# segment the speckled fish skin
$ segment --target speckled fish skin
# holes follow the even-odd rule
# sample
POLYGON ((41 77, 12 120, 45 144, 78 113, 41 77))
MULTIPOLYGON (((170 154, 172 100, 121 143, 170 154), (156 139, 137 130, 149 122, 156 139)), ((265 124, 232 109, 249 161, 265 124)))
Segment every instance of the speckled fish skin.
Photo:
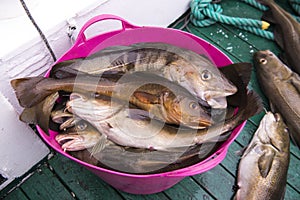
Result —
POLYGON ((283 117, 286 123, 289 128, 289 131, 293 141, 300 147, 300 85, 300 79, 299 75, 292 71, 285 65, 269 50, 259 51, 254 54, 254 63, 256 67, 257 71, 257 78, 264 93, 268 98, 270 102, 273 112, 279 112, 283 117))
POLYGON ((82 72, 92 74, 100 74, 106 71, 126 72, 145 71, 157 74, 166 78, 184 87, 197 97, 208 102, 208 104, 214 108, 226 108, 227 104, 225 97, 234 94, 237 90, 237 88, 229 82, 212 62, 204 56, 195 53, 189 50, 162 43, 142 43, 127 47, 121 46, 115 46, 101 51, 84 59, 77 59, 60 63, 52 68, 52 76, 55 76, 56 72, 63 71, 71 72, 76 74, 82 72))
POLYGON ((146 117, 140 115, 134 111, 134 117, 132 117, 131 109, 122 109, 113 113, 111 118, 104 117, 103 113, 97 111, 97 108, 101 109, 101 101, 98 102, 94 100, 90 101, 83 96, 81 97, 78 95, 76 99, 77 103, 81 108, 90 107, 94 108, 94 112, 91 112, 87 109, 80 109, 74 104, 70 106, 73 113, 84 120, 88 121, 110 140, 120 145, 130 147, 163 150, 167 151, 168 149, 189 147, 195 144, 199 144, 207 142, 217 142, 226 140, 230 134, 230 130, 234 129, 238 125, 250 117, 261 111, 261 103, 258 96, 253 92, 249 92, 247 101, 244 106, 239 108, 238 114, 223 123, 219 123, 207 129, 198 130, 177 128, 165 125, 155 120, 150 120, 146 117))
POLYGON ((264 18, 265 20, 275 24, 274 34, 275 40, 280 47, 284 50, 286 63, 291 69, 300 74, 300 64, 299 66, 300 60, 300 25, 291 15, 272 0, 259 0, 259 2, 269 7, 269 9, 266 14, 264 18))
POLYGON ((251 141, 244 153, 239 164, 238 175, 238 189, 234 198, 236 200, 279 200, 284 199, 288 168, 289 164, 289 158, 290 154, 289 149, 290 144, 289 139, 289 134, 281 116, 278 113, 274 114, 268 111, 261 121, 260 124, 251 141))

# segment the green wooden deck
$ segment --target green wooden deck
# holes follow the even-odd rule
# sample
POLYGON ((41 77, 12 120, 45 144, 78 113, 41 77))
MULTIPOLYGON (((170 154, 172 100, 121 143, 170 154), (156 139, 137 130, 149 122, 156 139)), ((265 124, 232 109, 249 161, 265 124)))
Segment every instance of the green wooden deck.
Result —
MULTIPOLYGON (((7 194, 7 189, 0 191, 0 199, 5 198, 6 200, 47 199, 76 199, 80 200, 87 199, 150 199, 178 199, 182 200, 187 199, 231 199, 234 193, 232 187, 235 185, 239 156, 235 153, 247 145, 256 129, 262 116, 261 114, 250 119, 239 136, 229 149, 227 156, 223 162, 211 170, 205 173, 186 178, 175 186, 163 192, 151 195, 133 195, 114 189, 89 171, 70 160, 60 155, 56 154, 50 159, 42 162, 41 164, 27 180, 11 192, 7 194)), ((233 62, 252 62, 252 53, 258 50, 269 49, 275 53, 279 53, 281 51, 274 42, 224 24, 217 24, 204 28, 198 28, 194 27, 190 24, 189 26, 192 33, 208 41, 220 49, 230 57, 233 62)), ((292 144, 291 147, 291 155, 285 200, 295 200, 300 199, 300 150, 292 144)), ((238 0, 223 0, 221 4, 226 15, 232 15, 242 17, 248 17, 258 19, 262 16, 262 12, 238 0)), ((263 97, 265 106, 268 107, 268 103, 260 90, 254 72, 249 86, 259 93, 263 97)), ((291 9, 285 0, 278 1, 278 3, 291 12, 291 9)))

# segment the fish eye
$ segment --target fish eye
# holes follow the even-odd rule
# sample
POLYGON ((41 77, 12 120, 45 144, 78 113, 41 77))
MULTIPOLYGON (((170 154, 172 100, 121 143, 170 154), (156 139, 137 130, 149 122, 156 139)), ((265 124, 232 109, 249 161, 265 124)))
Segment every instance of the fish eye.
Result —
POLYGON ((267 65, 267 59, 263 58, 262 57, 259 61, 260 63, 265 65, 266 63, 267 65))
POLYGON ((204 80, 210 80, 212 78, 212 74, 207 70, 204 70, 201 75, 201 79, 204 80))
POLYGON ((81 122, 78 124, 77 125, 78 130, 82 131, 85 130, 86 126, 87 128, 87 124, 83 122, 81 122))
POLYGON ((199 105, 195 102, 191 102, 189 105, 190 108, 196 110, 194 109, 198 109, 199 105))

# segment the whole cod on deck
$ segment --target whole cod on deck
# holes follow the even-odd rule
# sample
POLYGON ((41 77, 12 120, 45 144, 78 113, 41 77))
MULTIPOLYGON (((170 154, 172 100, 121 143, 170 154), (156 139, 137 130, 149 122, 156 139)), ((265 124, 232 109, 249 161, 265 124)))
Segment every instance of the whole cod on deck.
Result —
POLYGON ((256 67, 257 72, 257 76, 260 86, 265 94, 268 98, 270 102, 271 108, 273 112, 279 112, 282 116, 286 123, 289 129, 289 132, 293 141, 300 148, 300 85, 300 78, 298 74, 294 72, 288 67, 284 64, 269 50, 259 51, 254 54, 254 63, 256 67))
POLYGON ((271 23, 275 23, 274 33, 274 37, 276 42, 281 48, 284 51, 283 60, 287 65, 289 67, 297 73, 300 74, 300 64, 299 66, 300 60, 300 26, 299 22, 294 19, 291 14, 286 11, 277 4, 272 0, 256 0, 259 2, 269 7, 269 8, 264 14, 263 19, 271 23))
POLYGON ((251 141, 244 153, 239 164, 238 173, 238 182, 237 180, 238 189, 234 198, 236 200, 280 200, 284 199, 287 178, 287 174, 289 163, 290 151, 289 153, 290 142, 287 128, 282 118, 278 113, 274 114, 270 112, 267 112, 261 121, 260 124, 251 141))
POLYGON ((228 81, 218 69, 206 56, 198 54, 190 50, 163 43, 140 43, 129 46, 113 46, 100 51, 86 58, 82 58, 66 61, 53 66, 50 77, 62 78, 65 77, 65 71, 71 74, 76 74, 87 73, 93 75, 100 75, 104 72, 110 71, 110 73, 125 72, 129 73, 139 71, 147 71, 163 77, 184 87, 193 95, 207 103, 213 108, 226 108, 227 104, 226 97, 235 93, 237 89, 233 84, 228 81))

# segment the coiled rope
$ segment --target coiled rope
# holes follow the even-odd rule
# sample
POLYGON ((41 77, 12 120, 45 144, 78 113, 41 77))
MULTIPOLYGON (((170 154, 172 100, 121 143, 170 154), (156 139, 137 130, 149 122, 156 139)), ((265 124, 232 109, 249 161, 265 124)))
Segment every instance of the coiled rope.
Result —
MULTIPOLYGON (((194 25, 199 27, 203 27, 211 25, 217 22, 219 22, 234 26, 241 29, 251 32, 259 36, 272 40, 274 40, 274 36, 273 32, 266 30, 270 24, 264 21, 247 18, 244 18, 228 16, 222 14, 223 10, 221 6, 217 4, 220 0, 219 1, 209 0, 192 0, 190 4, 191 10, 190 18, 190 22, 194 25)), ((259 3, 255 0, 240 0, 262 11, 268 10, 269 8, 259 3)), ((292 6, 295 11, 300 13, 300 0, 289 0, 292 6)), ((293 16, 299 21, 300 21, 299 17, 293 16)), ((185 26, 188 25, 186 21, 185 26)))

